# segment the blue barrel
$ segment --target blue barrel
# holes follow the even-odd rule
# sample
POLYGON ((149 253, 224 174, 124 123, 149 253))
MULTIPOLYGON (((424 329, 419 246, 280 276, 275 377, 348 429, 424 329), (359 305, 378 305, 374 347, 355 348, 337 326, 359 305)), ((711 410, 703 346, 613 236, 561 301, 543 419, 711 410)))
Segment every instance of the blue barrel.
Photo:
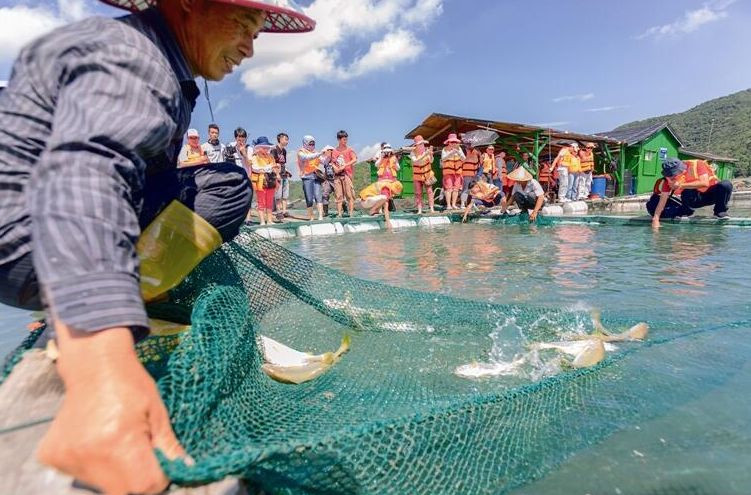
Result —
POLYGON ((592 196, 596 195, 601 198, 606 197, 606 184, 607 184, 605 176, 594 176, 592 181, 591 194, 592 196))

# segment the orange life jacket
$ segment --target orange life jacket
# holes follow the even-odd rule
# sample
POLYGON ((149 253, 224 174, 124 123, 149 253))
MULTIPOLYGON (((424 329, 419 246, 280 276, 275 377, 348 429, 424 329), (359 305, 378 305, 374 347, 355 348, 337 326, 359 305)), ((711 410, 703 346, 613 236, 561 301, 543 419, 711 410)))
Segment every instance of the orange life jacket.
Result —
POLYGON ((397 160, 395 156, 392 156, 387 159, 382 159, 377 170, 377 177, 380 179, 384 177, 389 171, 392 179, 397 179, 397 160))
POLYGON ((561 165, 568 168, 569 173, 576 173, 580 172, 581 168, 581 164, 578 156, 575 155, 568 150, 564 154, 561 158, 561 165))
POLYGON ((274 157, 270 155, 266 157, 259 155, 254 155, 250 158, 251 162, 251 183, 254 190, 262 190, 266 188, 265 177, 265 173, 253 170, 253 167, 260 168, 272 167, 276 163, 274 157))
POLYGON ((491 175, 493 178, 497 173, 497 169, 495 157, 493 154, 483 153, 482 158, 483 173, 491 175))
POLYGON ((432 168, 432 156, 426 148, 423 154, 417 157, 412 161, 413 171, 413 181, 425 181, 432 168))
POLYGON ((545 162, 540 164, 539 173, 538 172, 539 177, 538 181, 542 183, 543 182, 549 182, 551 178, 550 164, 545 162))
POLYGON ((680 184, 687 182, 693 182, 699 179, 700 176, 706 173, 709 177, 709 185, 710 186, 696 189, 700 192, 705 192, 712 186, 718 183, 719 181, 712 168, 705 160, 683 160, 687 167, 686 171, 678 175, 675 180, 680 184))
POLYGON ((461 175, 462 169, 463 160, 453 154, 450 158, 442 159, 441 162, 442 171, 444 176, 455 175, 461 175))
MULTIPOLYGON (((303 170, 303 175, 308 175, 312 173, 320 167, 320 156, 311 160, 306 160, 303 170)), ((309 152, 309 151, 305 149, 301 149, 298 151, 309 152)), ((299 154, 298 155, 298 161, 300 161, 299 154)))
POLYGON ((480 181, 476 184, 480 189, 480 194, 476 196, 476 198, 486 202, 491 202, 497 195, 500 191, 498 187, 490 183, 480 181))
POLYGON ((579 157, 581 165, 580 172, 588 172, 594 170, 594 154, 590 151, 586 151, 582 150, 579 157))
POLYGON ((466 157, 462 164, 462 176, 468 177, 472 177, 476 175, 479 167, 480 161, 480 153, 476 150, 472 150, 468 152, 466 157))

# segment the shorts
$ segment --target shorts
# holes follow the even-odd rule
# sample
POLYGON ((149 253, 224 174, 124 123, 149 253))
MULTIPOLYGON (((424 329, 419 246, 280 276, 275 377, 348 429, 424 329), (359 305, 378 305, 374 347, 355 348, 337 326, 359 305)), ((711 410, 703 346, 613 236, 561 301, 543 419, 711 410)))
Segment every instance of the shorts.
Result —
POLYGON ((442 183, 443 183, 443 188, 445 192, 455 191, 459 191, 462 187, 462 176, 453 174, 451 175, 444 175, 442 183))
POLYGON ((340 176, 336 176, 333 181, 335 197, 337 203, 342 203, 345 197, 349 200, 354 200, 354 189, 351 178, 347 174, 340 176))
POLYGON ((289 178, 282 178, 280 183, 276 190, 274 198, 276 200, 287 200, 289 197, 289 178))

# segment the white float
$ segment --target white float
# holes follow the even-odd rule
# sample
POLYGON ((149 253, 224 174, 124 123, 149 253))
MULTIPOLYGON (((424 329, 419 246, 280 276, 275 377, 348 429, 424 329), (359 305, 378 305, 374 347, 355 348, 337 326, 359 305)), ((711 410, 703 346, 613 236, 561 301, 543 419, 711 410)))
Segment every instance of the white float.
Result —
POLYGON ((637 202, 624 202, 617 205, 615 209, 620 212, 631 212, 644 210, 645 208, 641 203, 637 202))
POLYGON ((295 237, 295 233, 289 229, 271 228, 259 228, 254 232, 267 239, 273 240, 284 239, 295 237))
POLYGON ((349 223, 344 225, 344 232, 351 233, 358 233, 376 230, 378 230, 381 228, 379 222, 366 222, 362 223, 353 224, 349 223))
POLYGON ((586 214, 588 210, 588 205, 583 201, 574 201, 568 202, 563 204, 562 209, 565 214, 586 214))
POLYGON ((309 236, 317 236, 334 235, 338 233, 343 233, 343 227, 338 223, 340 229, 338 232, 337 229, 336 224, 330 223, 320 223, 322 224, 303 225, 297 228, 297 234, 302 237, 309 236))
POLYGON ((436 217, 423 217, 419 219, 418 224, 420 226, 431 226, 451 224, 451 220, 445 216, 438 216, 436 217))
POLYGON ((546 205, 541 210, 541 214, 544 216, 560 216, 564 214, 564 210, 562 206, 558 205, 546 205))
POLYGON ((416 227, 418 223, 414 220, 404 219, 391 219, 390 222, 392 228, 403 228, 416 227))

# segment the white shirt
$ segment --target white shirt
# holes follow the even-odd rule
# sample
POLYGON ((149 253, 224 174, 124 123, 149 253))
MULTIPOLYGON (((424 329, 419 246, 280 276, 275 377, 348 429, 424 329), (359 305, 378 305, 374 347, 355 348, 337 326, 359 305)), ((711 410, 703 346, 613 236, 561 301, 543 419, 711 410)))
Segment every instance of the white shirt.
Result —
POLYGON ((544 192, 540 184, 537 180, 533 179, 529 181, 523 189, 520 184, 520 183, 515 181, 514 185, 511 192, 512 195, 516 193, 516 192, 520 192, 526 195, 533 195, 536 197, 544 196, 544 192))

